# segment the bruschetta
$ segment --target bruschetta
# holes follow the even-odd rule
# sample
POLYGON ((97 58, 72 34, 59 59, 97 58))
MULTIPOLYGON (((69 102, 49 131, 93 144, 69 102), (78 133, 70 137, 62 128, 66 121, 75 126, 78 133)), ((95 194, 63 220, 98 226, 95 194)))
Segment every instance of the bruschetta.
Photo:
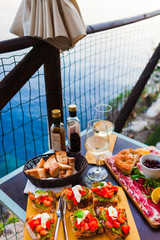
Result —
POLYGON ((32 192, 28 192, 29 199, 31 200, 32 204, 33 207, 39 212, 44 212, 53 213, 55 211, 56 205, 56 196, 54 192, 50 190, 46 191, 42 190, 37 189, 39 190, 36 190, 33 194, 32 192))
POLYGON ((72 224, 73 230, 77 238, 81 238, 86 237, 90 238, 92 236, 96 235, 97 233, 101 233, 103 232, 103 228, 100 222, 96 216, 95 212, 93 208, 88 208, 90 209, 79 209, 75 211, 70 213, 70 217, 72 224))
POLYGON ((64 188, 61 192, 61 196, 65 198, 67 205, 67 209, 70 210, 74 210, 80 208, 84 208, 92 204, 93 200, 93 196, 91 190, 89 188, 79 185, 77 185, 71 188, 64 188))
POLYGON ((130 233, 130 227, 128 224, 126 212, 126 210, 124 209, 119 208, 110 206, 109 208, 99 207, 96 208, 96 213, 106 233, 110 240, 124 240, 130 233))
POLYGON ((54 228, 55 223, 55 219, 53 214, 43 213, 41 214, 29 216, 26 220, 25 225, 26 223, 26 228, 32 240, 53 240, 54 238, 54 232, 55 226, 54 228))
POLYGON ((116 206, 118 202, 118 197, 117 193, 118 191, 118 187, 113 185, 109 182, 94 182, 93 181, 91 190, 93 194, 93 204, 95 209, 98 206, 102 206, 107 207, 112 206, 116 206))

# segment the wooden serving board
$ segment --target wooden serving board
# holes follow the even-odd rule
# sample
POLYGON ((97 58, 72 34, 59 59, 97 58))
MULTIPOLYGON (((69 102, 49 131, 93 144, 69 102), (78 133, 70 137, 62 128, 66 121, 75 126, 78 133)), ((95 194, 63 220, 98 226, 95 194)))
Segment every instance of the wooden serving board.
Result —
MULTIPOLYGON (((140 240, 140 239, 137 228, 132 215, 127 199, 125 194, 122 188, 120 187, 118 187, 118 192, 119 200, 118 207, 123 208, 125 208, 127 213, 128 223, 130 226, 130 235, 125 239, 128 240, 140 240)), ((68 235, 68 239, 77 240, 72 229, 72 225, 70 219, 69 211, 67 210, 65 215, 67 231, 68 235)), ((38 214, 37 210, 34 209, 29 198, 28 197, 27 209, 26 213, 26 217, 38 214)), ((101 233, 103 234, 98 234, 92 237, 91 237, 87 239, 98 240, 110 240, 106 234, 107 233, 101 233)), ((65 240, 65 238, 63 230, 62 221, 60 221, 58 236, 57 240, 58 239, 61 240, 65 240)), ((31 239, 26 228, 27 227, 25 227, 23 240, 31 240, 31 239)), ((87 238, 82 238, 82 240, 84 240, 87 238)))
MULTIPOLYGON (((150 226, 154 228, 158 228, 160 227, 160 223, 156 223, 150 220, 150 217, 149 219, 141 208, 139 204, 137 202, 131 195, 128 191, 127 187, 119 180, 119 176, 115 173, 110 165, 107 160, 106 158, 105 163, 105 164, 108 169, 117 181, 122 187, 125 191, 126 193, 130 198, 136 206, 143 216, 147 221, 150 225, 150 226)), ((112 158, 115 156, 110 157, 112 158)), ((118 171, 120 171, 119 168, 118 171)), ((127 186, 127 183, 126 184, 127 186)))

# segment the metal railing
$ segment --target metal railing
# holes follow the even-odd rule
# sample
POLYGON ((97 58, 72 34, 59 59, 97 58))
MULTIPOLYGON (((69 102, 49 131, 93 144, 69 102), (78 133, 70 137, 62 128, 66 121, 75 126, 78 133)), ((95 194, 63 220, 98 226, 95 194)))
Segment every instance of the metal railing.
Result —
MULTIPOLYGON (((134 109, 139 104, 144 105, 141 96, 144 91, 146 84, 155 85, 152 81, 155 76, 155 70, 159 69, 157 65, 160 55, 160 49, 158 36, 160 36, 159 19, 160 21, 160 10, 148 14, 142 15, 127 19, 89 26, 87 28, 87 37, 81 40, 74 48, 67 52, 61 53, 53 47, 41 41, 32 38, 26 37, 0 42, 0 111, 0 177, 3 176, 24 164, 27 160, 48 150, 49 146, 49 129, 52 122, 51 110, 55 108, 60 108, 63 114, 64 123, 68 115, 68 105, 72 103, 77 104, 79 117, 81 122, 81 130, 85 130, 88 120, 94 117, 94 109, 96 104, 103 102, 112 104, 114 111, 114 118, 116 131, 120 132, 134 109)), ((16 220, 14 216, 5 222, 11 221, 15 231, 9 236, 5 230, 4 213, 2 213, 3 206, 0 206, 1 216, 0 228, 3 239, 23 239, 16 229, 16 220)), ((152 90, 155 94, 159 91, 159 84, 156 89, 152 90)), ((23 231, 19 232, 23 235, 23 231)))

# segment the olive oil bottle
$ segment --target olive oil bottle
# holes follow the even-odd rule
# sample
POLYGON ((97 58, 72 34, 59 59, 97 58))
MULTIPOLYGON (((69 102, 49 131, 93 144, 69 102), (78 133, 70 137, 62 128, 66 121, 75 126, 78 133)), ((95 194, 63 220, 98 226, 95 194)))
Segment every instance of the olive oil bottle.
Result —
POLYGON ((52 110, 53 123, 50 129, 51 139, 51 143, 53 152, 58 151, 64 151, 66 150, 65 137, 65 132, 64 125, 61 121, 61 113, 59 109, 56 109, 52 110))

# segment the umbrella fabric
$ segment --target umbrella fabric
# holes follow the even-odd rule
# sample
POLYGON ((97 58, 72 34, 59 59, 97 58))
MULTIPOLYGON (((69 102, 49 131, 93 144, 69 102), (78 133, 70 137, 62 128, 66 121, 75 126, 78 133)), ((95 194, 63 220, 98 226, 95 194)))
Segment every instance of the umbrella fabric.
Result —
POLYGON ((38 38, 46 41, 62 51, 67 50, 71 48, 81 39, 86 36, 86 29, 80 10, 76 1, 74 0, 22 0, 22 1, 16 15, 11 27, 10 32, 17 35, 21 37, 24 36, 28 36, 38 38))

